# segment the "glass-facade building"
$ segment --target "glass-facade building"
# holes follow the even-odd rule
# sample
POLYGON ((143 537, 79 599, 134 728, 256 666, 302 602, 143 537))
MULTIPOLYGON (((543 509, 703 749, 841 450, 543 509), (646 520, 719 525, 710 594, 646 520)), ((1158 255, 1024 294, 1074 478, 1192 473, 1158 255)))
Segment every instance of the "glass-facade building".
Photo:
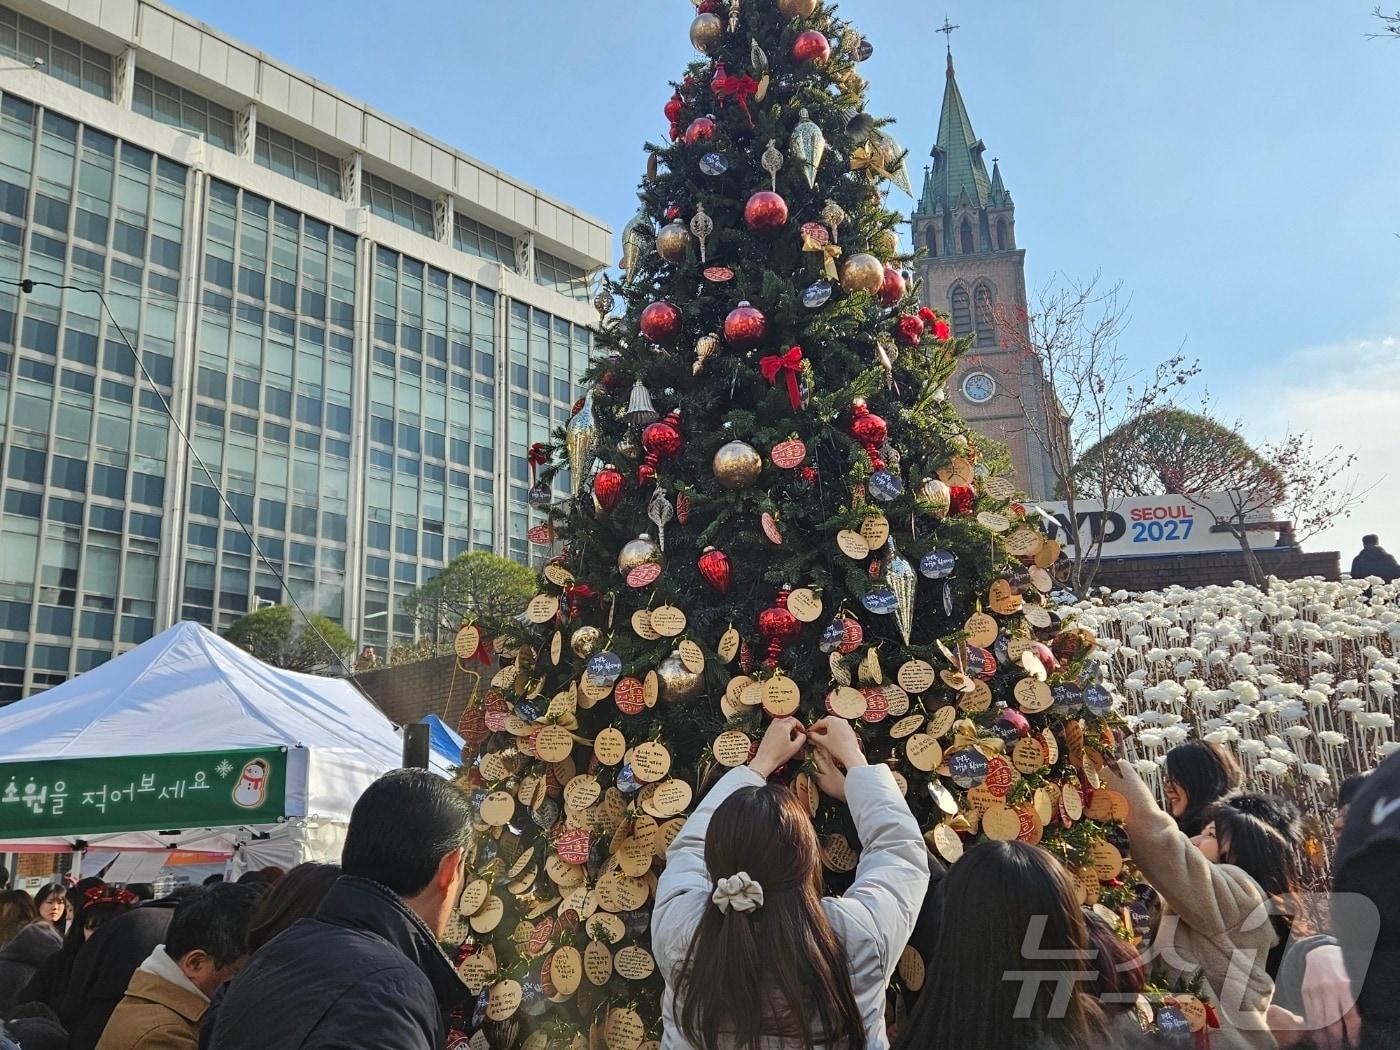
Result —
POLYGON ((399 611, 402 598, 466 549, 492 550, 526 562, 547 552, 529 544, 527 449, 567 419, 591 351, 589 273, 605 264, 611 232, 594 221, 318 85, 333 112, 288 90, 283 111, 277 83, 312 83, 163 6, 132 0, 130 32, 108 22, 90 27, 41 2, 0 8, 0 493, 0 703, 64 681, 184 618, 220 629, 263 602, 286 602, 278 572, 301 604, 342 622, 360 644, 380 649, 413 638, 414 624, 399 611), (180 66, 175 38, 199 33, 196 68, 210 51, 228 53, 222 81, 180 66))

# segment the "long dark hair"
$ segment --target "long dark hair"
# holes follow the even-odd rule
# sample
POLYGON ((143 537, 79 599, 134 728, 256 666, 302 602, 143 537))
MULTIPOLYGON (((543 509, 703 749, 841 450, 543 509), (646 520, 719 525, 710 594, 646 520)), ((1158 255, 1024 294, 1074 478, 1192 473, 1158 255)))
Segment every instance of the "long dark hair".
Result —
POLYGON ((973 847, 953 865, 943 885, 943 914, 937 946, 929 962, 924 990, 899 1040, 900 1050, 975 1050, 1034 1045, 1080 1048, 1101 1044, 1108 1034, 1105 1018, 1082 978, 1095 969, 1085 922, 1068 874, 1058 860, 1041 848, 1018 842, 986 841, 973 847), (1012 975, 1033 970, 1034 994, 1012 975), (1060 1010, 1057 995, 1063 998, 1063 981, 1074 988, 1060 1010))
POLYGON ((1131 1012, 1134 1008, 1135 997, 1146 989, 1148 975, 1145 961, 1137 948, 1120 937, 1112 925, 1095 912, 1085 908, 1084 914, 1087 935, 1093 955, 1092 968, 1096 974, 1087 989, 1092 991, 1106 1015, 1131 1012), (1104 1004, 1105 996, 1113 996, 1110 1003, 1104 1004))
POLYGON ((0 893, 0 947, 14 938, 22 929, 38 920, 39 916, 34 900, 28 893, 22 890, 7 890, 0 893))
POLYGON ((1244 793, 1225 797, 1210 809, 1210 819, 1214 821, 1220 861, 1240 868, 1252 877, 1269 896, 1284 899, 1297 889, 1296 849, 1298 844, 1297 811, 1291 803, 1264 795, 1244 793))
MULTIPOLYGON (((69 926, 73 910, 67 894, 67 888, 57 883, 51 883, 42 887, 35 895, 35 903, 36 909, 41 909, 50 898, 57 897, 64 902, 64 914, 54 925, 62 934, 69 926)), ((42 918, 42 910, 39 914, 42 918)))
POLYGON ((263 896, 253 913, 249 923, 248 942, 249 952, 255 952, 298 920, 314 916, 331 886, 342 874, 339 865, 308 862, 295 866, 275 883, 263 896))
POLYGON ((1221 798, 1240 787, 1243 779, 1241 768, 1231 754, 1219 745, 1201 740, 1189 740, 1171 749, 1166 753, 1165 774, 1187 796, 1187 807, 1184 813, 1175 817, 1179 828, 1189 836, 1199 835, 1209 821, 1209 809, 1221 798))
POLYGON ((739 790, 723 802, 714 813, 706 836, 705 859, 711 881, 745 872, 763 887, 764 905, 748 913, 707 906, 678 974, 675 991, 680 1027, 687 1041, 703 1050, 716 1050, 733 1044, 741 1050, 758 1050, 766 1038, 780 1038, 811 1050, 818 1045, 865 1050, 865 1026, 852 988, 847 957, 822 908, 822 869, 816 833, 809 816, 792 791, 777 784, 739 790))

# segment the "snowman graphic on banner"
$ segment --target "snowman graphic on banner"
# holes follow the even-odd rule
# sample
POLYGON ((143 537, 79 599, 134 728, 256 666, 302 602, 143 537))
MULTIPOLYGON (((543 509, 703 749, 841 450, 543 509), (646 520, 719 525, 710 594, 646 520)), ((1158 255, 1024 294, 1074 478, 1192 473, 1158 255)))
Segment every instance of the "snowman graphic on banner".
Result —
POLYGON ((262 759, 254 759, 245 764, 240 775, 240 779, 233 789, 232 799, 240 808, 255 809, 262 805, 267 796, 268 779, 270 768, 268 763, 262 759))

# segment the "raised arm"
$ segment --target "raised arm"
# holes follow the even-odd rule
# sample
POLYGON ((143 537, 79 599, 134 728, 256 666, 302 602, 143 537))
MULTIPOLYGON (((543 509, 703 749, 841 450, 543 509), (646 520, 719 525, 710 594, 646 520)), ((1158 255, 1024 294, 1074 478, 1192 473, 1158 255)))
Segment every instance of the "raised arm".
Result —
POLYGON ((1133 859, 1147 880, 1184 923, 1206 934, 1219 934, 1239 927, 1266 902, 1262 890, 1248 878, 1238 878, 1238 868, 1211 863, 1159 805, 1146 784, 1129 762, 1121 761, 1115 766, 1111 763, 1104 769, 1110 785, 1127 797, 1129 810, 1126 823, 1133 859))

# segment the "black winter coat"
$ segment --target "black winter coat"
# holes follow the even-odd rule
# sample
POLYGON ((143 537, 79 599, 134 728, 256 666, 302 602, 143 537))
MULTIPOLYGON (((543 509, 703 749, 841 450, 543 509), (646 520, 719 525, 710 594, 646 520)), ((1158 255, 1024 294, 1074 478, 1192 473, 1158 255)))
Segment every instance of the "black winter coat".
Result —
POLYGON ((158 944, 162 944, 178 900, 174 898, 164 898, 140 906, 103 924, 82 947, 76 957, 59 1013, 60 1019, 70 1032, 69 1050, 94 1050, 114 1010, 123 997, 133 975, 158 944))
POLYGON ((206 1032, 211 1050, 355 1050, 372 1045, 376 1050, 442 1050, 446 1035, 444 1012, 471 1008, 472 996, 424 923, 393 892, 366 880, 343 875, 330 891, 315 918, 301 920, 260 949, 225 991, 222 1001, 205 1018, 206 1032))
POLYGON ((1367 546, 1353 559, 1350 574, 1354 580, 1374 576, 1381 578, 1384 582, 1389 583, 1400 577, 1400 566, 1395 557, 1379 546, 1367 546))
POLYGON ((0 1011, 6 1012, 20 1001, 20 994, 38 968, 47 958, 60 950, 63 944, 63 938, 49 922, 35 922, 24 928, 0 950, 0 1011))

